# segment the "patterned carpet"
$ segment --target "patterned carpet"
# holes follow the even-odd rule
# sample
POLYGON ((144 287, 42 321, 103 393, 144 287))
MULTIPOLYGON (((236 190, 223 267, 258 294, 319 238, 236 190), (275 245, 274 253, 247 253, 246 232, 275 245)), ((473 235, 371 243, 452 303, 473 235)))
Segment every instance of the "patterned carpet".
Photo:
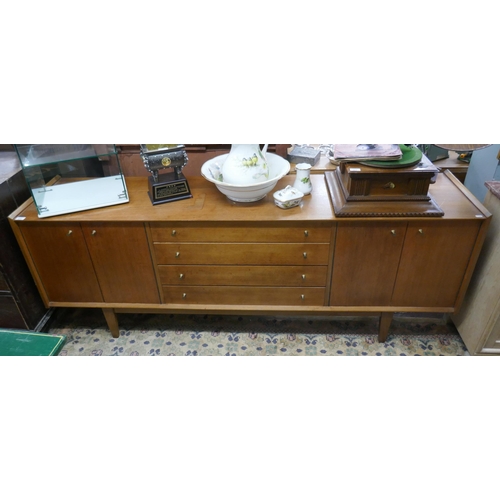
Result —
POLYGON ((58 309, 48 332, 67 336, 67 340, 60 353, 61 356, 375 356, 461 356, 469 355, 464 344, 453 325, 446 322, 444 317, 408 317, 396 314, 387 340, 384 344, 377 341, 378 319, 370 317, 298 317, 291 318, 269 317, 202 315, 173 315, 119 314, 120 338, 112 339, 100 310, 74 309, 58 309))

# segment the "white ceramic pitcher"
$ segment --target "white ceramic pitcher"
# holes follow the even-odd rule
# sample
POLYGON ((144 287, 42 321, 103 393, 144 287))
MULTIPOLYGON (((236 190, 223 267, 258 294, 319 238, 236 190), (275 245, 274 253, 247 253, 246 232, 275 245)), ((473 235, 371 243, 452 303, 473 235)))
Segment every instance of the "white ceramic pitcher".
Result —
POLYGON ((243 186, 251 185, 263 182, 269 179, 269 166, 266 160, 267 143, 261 151, 259 144, 232 144, 230 152, 222 166, 222 177, 224 183, 243 186))

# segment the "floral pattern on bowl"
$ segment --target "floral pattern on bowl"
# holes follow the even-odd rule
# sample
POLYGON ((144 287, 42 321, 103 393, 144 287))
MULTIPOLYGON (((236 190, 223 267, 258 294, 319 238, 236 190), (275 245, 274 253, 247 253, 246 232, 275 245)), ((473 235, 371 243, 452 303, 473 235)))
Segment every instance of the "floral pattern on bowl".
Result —
POLYGON ((289 173, 290 169, 290 163, 282 157, 273 153, 267 153, 266 158, 269 165, 270 172, 268 180, 250 185, 236 185, 225 182, 222 167, 228 155, 221 155, 204 163, 201 169, 201 173, 204 178, 215 185, 220 192, 227 196, 230 201, 246 203, 258 201, 266 197, 266 195, 272 191, 280 179, 289 173))

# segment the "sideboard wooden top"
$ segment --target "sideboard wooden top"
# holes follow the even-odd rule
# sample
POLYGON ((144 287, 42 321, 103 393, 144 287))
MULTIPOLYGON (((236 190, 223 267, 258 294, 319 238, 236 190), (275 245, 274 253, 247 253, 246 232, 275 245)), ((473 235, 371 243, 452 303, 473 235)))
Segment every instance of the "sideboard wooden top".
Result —
MULTIPOLYGON (((290 222, 313 221, 317 222, 337 220, 342 221, 365 220, 361 218, 336 218, 334 213, 324 174, 311 175, 313 186, 312 196, 305 196, 302 206, 286 210, 280 209, 274 204, 273 193, 278 190, 294 183, 295 175, 289 175, 280 180, 275 188, 264 199, 254 203, 245 204, 232 202, 219 192, 215 185, 200 176, 187 178, 194 198, 153 206, 148 196, 147 177, 127 177, 126 182, 130 198, 130 203, 41 219, 37 215, 36 208, 30 199, 10 216, 19 220, 45 222, 65 221, 70 222, 85 221, 94 222, 133 221, 168 221, 191 222, 209 221, 224 222, 251 221, 273 222, 286 221, 290 222)), ((454 176, 445 172, 438 174, 436 183, 431 185, 430 192, 446 215, 439 219, 464 219, 490 217, 489 212, 479 201, 472 196, 454 176)))

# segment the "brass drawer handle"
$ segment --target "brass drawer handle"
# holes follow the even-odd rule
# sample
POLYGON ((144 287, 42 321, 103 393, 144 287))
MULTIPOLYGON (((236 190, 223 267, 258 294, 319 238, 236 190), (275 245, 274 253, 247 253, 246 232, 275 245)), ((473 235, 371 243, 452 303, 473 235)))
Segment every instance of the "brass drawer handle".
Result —
POLYGON ((304 252, 303 255, 304 259, 307 259, 307 252, 304 252))
POLYGON ((179 258, 180 256, 180 252, 176 252, 175 257, 175 258, 179 258))
POLYGON ((97 232, 96 230, 93 230, 91 233, 92 236, 95 236, 97 232))
POLYGON ((179 276, 179 278, 180 280, 184 279, 184 274, 181 273, 179 276))
POLYGON ((420 234, 424 234, 424 233, 423 229, 419 229, 418 232, 420 234))
POLYGON ((308 230, 306 230, 305 229, 304 234, 307 238, 309 235, 309 234, 308 230))
POLYGON ((183 293, 182 298, 185 299, 186 299, 187 295, 187 293, 183 293))
POLYGON ((69 230, 67 234, 67 236, 68 236, 72 235, 73 231, 71 230, 69 230))
POLYGON ((384 187, 384 189, 393 189, 397 186, 394 183, 391 182, 387 183, 384 187))
POLYGON ((396 234, 396 230, 391 230, 391 233, 394 237, 396 234))
POLYGON ((305 300, 305 296, 303 293, 301 296, 301 300, 305 300))
POLYGON ((304 273, 302 276, 302 280, 305 281, 306 280, 306 276, 304 273))
POLYGON ((176 234, 176 230, 172 230, 172 234, 171 232, 172 236, 176 236, 177 232, 176 234))

